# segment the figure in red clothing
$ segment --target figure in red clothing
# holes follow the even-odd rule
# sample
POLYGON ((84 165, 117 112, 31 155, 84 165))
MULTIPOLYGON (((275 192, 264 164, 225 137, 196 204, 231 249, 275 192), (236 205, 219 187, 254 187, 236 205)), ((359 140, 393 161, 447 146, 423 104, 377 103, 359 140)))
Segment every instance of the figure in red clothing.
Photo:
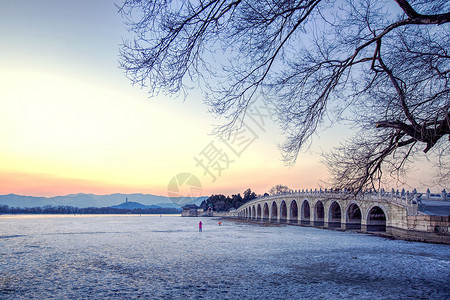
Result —
POLYGON ((202 232, 202 223, 200 220, 199 225, 199 232, 202 232))

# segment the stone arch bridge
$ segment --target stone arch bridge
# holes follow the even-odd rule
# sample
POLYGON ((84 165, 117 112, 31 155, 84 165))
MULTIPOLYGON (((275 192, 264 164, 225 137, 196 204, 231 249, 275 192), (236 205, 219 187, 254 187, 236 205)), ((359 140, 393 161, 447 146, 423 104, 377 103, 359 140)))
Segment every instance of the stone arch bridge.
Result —
POLYGON ((363 193, 357 196, 350 193, 318 190, 311 191, 300 191, 257 198, 241 206, 233 212, 233 216, 238 218, 272 222, 277 222, 336 229, 365 231, 379 231, 391 233, 396 230, 409 230, 411 218, 419 215, 417 194, 393 193, 363 193))

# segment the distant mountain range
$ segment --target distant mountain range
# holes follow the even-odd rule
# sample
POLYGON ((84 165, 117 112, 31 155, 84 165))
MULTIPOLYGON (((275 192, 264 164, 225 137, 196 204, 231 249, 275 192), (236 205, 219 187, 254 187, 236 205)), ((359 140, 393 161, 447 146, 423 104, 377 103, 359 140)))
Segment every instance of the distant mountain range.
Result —
POLYGON ((153 205, 144 205, 140 203, 136 202, 125 202, 119 205, 111 206, 111 208, 126 209, 152 209, 161 208, 161 206, 153 205))
MULTIPOLYGON (((182 198, 171 198, 164 196, 160 196, 148 194, 119 194, 101 195, 78 193, 80 194, 70 194, 65 196, 45 197, 24 196, 14 194, 4 195, 0 195, 0 205, 7 205, 11 207, 42 207, 50 205, 51 206, 70 206, 82 208, 89 207, 109 207, 116 206, 120 204, 136 202, 148 208, 147 206, 151 206, 167 208, 179 208, 187 202, 182 198)), ((198 205, 208 197, 204 196, 195 198, 194 203, 198 205)))

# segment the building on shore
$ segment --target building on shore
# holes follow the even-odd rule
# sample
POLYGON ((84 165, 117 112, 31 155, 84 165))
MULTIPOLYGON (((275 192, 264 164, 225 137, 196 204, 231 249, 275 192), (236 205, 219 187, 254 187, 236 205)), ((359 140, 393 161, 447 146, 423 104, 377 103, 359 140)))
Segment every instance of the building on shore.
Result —
POLYGON ((182 216, 185 217, 197 217, 198 215, 198 211, 199 207, 197 205, 193 204, 189 204, 182 207, 182 216))

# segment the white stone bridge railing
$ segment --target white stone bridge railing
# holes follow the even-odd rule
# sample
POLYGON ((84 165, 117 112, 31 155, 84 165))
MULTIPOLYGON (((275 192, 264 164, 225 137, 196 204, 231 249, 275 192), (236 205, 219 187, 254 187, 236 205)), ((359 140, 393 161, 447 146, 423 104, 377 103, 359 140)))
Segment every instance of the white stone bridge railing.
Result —
POLYGON ((358 200, 374 200, 392 202, 405 205, 412 204, 420 204, 421 200, 427 200, 450 201, 450 193, 447 193, 445 189, 439 194, 432 194, 428 188, 427 193, 418 193, 415 188, 412 192, 403 190, 401 191, 392 189, 389 193, 383 189, 378 192, 370 190, 366 190, 361 192, 356 195, 352 191, 344 190, 323 189, 310 189, 294 190, 284 193, 279 193, 271 195, 258 197, 244 204, 248 205, 254 202, 258 202, 266 198, 270 198, 280 196, 322 196, 326 197, 328 196, 342 198, 346 198, 353 197, 358 200))

